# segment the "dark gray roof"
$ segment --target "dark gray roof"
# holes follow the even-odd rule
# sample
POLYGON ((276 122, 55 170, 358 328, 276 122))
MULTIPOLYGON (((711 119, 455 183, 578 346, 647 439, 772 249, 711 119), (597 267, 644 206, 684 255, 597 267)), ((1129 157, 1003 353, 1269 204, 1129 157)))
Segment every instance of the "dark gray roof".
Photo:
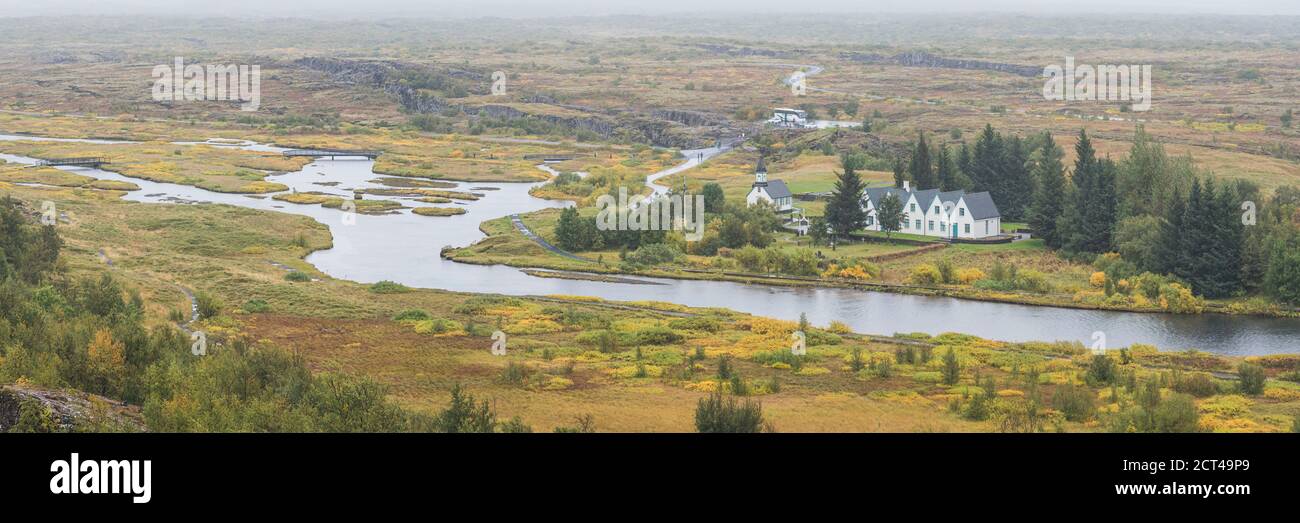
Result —
POLYGON ((973 218, 978 220, 981 219, 1000 217, 1000 213, 996 205, 988 192, 968 193, 964 197, 965 202, 973 218))
POLYGON ((875 206, 879 206, 881 200, 888 194, 893 194, 897 196, 901 202, 906 202, 909 196, 909 192, 903 190, 895 187, 876 187, 874 188, 868 188, 864 190, 864 197, 868 199, 875 206))
POLYGON ((965 190, 956 190, 952 191, 942 192, 938 195, 942 203, 950 203, 956 204, 965 194, 965 190))
POLYGON ((924 211, 928 212, 928 206, 932 203, 934 199, 940 192, 938 189, 930 189, 926 190, 915 191, 918 206, 924 211))
POLYGON ((767 192, 771 198, 776 199, 793 197, 792 193, 786 185, 784 181, 780 180, 769 180, 768 183, 767 192))

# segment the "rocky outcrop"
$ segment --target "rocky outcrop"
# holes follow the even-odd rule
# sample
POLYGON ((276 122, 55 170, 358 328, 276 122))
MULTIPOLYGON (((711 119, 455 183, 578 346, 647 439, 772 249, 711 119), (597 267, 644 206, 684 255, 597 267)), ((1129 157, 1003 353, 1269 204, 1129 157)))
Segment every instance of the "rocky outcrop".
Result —
MULTIPOLYGON (((397 99, 404 110, 413 113, 441 113, 450 109, 476 117, 507 119, 532 118, 567 128, 592 132, 603 138, 650 144, 662 147, 691 148, 711 146, 717 136, 734 134, 725 118, 700 112, 667 109, 653 111, 649 114, 614 110, 602 111, 594 108, 562 104, 552 97, 540 94, 525 96, 522 100, 528 103, 549 105, 583 115, 575 116, 525 112, 509 105, 493 104, 477 105, 455 104, 421 89, 412 88, 403 80, 414 72, 421 74, 428 72, 394 61, 358 61, 327 58, 303 58, 293 62, 296 66, 323 72, 335 81, 345 84, 380 89, 397 99)), ((440 69, 437 73, 448 78, 474 79, 476 73, 468 70, 440 69)))
POLYGON ((942 57, 921 51, 912 51, 889 56, 871 53, 846 52, 841 54, 843 58, 856 62, 874 64, 888 64, 917 67, 974 70, 984 70, 1001 72, 1028 77, 1041 77, 1042 67, 975 60, 948 58, 942 57))
POLYGON ((144 431, 145 427, 137 408, 128 406, 118 401, 84 392, 42 389, 24 385, 0 385, 0 433, 14 430, 65 432, 92 430, 137 432, 144 431))
POLYGON ((411 75, 432 75, 443 78, 461 80, 470 94, 486 94, 489 87, 487 72, 467 69, 447 68, 421 68, 395 61, 364 61, 311 57, 295 60, 295 66, 323 72, 336 81, 344 84, 364 86, 379 89, 396 98, 405 110, 418 113, 437 113, 456 106, 437 96, 411 86, 403 79, 411 75))
POLYGON ((779 57, 784 56, 788 53, 769 49, 761 49, 744 46, 735 46, 724 44, 710 44, 700 43, 693 46, 715 54, 723 54, 731 56, 744 57, 758 56, 767 57, 779 57))
POLYGON ((728 121, 725 118, 712 114, 693 111, 668 109, 661 109, 651 112, 652 116, 694 127, 727 125, 728 121))

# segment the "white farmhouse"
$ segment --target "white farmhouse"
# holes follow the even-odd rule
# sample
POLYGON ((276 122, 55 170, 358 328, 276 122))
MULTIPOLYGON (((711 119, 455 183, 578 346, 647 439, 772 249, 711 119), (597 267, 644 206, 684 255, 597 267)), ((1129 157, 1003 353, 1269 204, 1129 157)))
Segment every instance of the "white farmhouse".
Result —
POLYGON ((747 194, 746 199, 747 206, 752 206, 761 201, 765 201, 773 205, 778 213, 788 213, 794 210, 792 193, 782 180, 768 180, 764 157, 760 156, 755 173, 755 180, 751 187, 751 191, 747 194))
POLYGON ((863 206, 867 214, 867 230, 882 231, 876 212, 880 200, 893 193, 903 203, 904 217, 902 227, 897 232, 954 239, 978 239, 1001 235, 1000 213, 988 192, 968 193, 962 190, 944 192, 934 189, 913 191, 907 181, 902 188, 869 188, 864 191, 863 206))

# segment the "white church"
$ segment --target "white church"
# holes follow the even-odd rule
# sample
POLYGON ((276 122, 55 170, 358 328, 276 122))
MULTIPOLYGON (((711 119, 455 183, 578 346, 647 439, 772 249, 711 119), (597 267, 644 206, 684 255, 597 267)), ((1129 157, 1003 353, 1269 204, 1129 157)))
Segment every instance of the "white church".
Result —
POLYGON ((778 213, 788 213, 795 210, 793 203, 793 194, 782 180, 768 180, 764 157, 760 156, 755 173, 755 180, 746 198, 747 205, 752 206, 761 201, 765 201, 773 205, 778 213))

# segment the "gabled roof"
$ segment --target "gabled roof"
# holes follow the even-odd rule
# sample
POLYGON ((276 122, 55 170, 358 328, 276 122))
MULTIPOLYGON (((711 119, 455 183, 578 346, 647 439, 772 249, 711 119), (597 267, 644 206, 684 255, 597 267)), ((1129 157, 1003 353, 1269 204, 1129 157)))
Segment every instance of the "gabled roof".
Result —
POLYGON ((787 198, 794 196, 783 180, 768 180, 767 192, 772 199, 787 198))
POLYGON ((965 194, 965 190, 960 190, 948 191, 939 193, 939 199, 944 203, 952 203, 955 205, 965 194))
POLYGON ((876 187, 874 188, 868 188, 864 190, 864 198, 871 202, 873 206, 879 206, 880 201, 886 196, 890 194, 894 194, 899 198, 900 202, 906 203, 909 198, 911 193, 896 187, 876 187))
POLYGON ((975 220, 1000 217, 1000 212, 988 192, 973 193, 967 194, 964 197, 966 205, 975 220))
POLYGON ((928 207, 940 193, 939 189, 929 189, 925 190, 915 191, 915 195, 917 200, 918 205, 922 207, 921 211, 925 212, 929 212, 928 207))

